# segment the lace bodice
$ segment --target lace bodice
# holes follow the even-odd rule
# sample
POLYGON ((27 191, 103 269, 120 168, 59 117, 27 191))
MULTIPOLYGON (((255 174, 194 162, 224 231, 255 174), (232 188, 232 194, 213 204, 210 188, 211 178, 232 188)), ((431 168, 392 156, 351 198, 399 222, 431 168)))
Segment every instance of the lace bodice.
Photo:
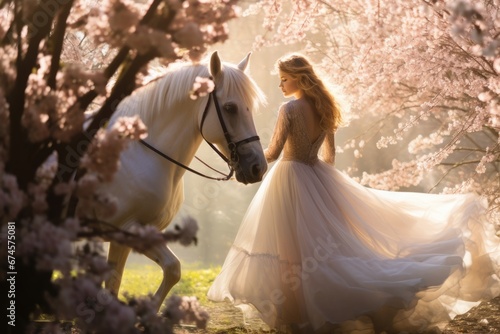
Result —
POLYGON ((270 143, 268 147, 265 151, 267 162, 276 161, 283 150, 283 155, 282 160, 289 160, 298 161, 310 165, 316 164, 318 158, 318 153, 321 147, 321 160, 333 164, 335 160, 335 150, 334 133, 323 132, 318 138, 314 139, 309 138, 306 127, 303 112, 296 101, 290 101, 281 106, 279 112, 273 135, 270 143))

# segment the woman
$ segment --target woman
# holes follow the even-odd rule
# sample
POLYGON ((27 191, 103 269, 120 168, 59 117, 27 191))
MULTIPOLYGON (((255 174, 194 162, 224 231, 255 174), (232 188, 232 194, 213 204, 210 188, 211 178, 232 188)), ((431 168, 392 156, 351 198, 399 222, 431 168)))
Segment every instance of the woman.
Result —
POLYGON ((363 187, 332 167, 335 159, 334 133, 341 122, 340 109, 334 98, 316 74, 310 62, 303 55, 292 55, 280 59, 277 64, 284 96, 295 98, 281 106, 271 143, 265 153, 269 162, 276 160, 283 150, 283 155, 269 172, 250 205, 220 273, 209 290, 208 297, 216 302, 228 298, 250 315, 253 311, 272 327, 307 333, 320 330, 351 333, 354 329, 367 329, 372 332, 393 331, 419 331, 446 324, 454 315, 468 311, 477 301, 494 297, 500 293, 498 246, 500 242, 494 235, 492 224, 484 221, 485 204, 475 195, 440 195, 379 191, 363 187))

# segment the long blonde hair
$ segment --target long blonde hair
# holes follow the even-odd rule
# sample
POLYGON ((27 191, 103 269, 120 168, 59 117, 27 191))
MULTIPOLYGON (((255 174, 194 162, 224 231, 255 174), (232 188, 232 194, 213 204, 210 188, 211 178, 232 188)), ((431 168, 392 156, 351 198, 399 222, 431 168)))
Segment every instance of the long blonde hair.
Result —
POLYGON ((283 57, 278 60, 276 65, 279 71, 283 72, 291 76, 292 78, 297 80, 298 87, 303 91, 305 98, 313 104, 315 111, 320 115, 320 124, 323 130, 333 132, 342 124, 342 117, 341 108, 332 94, 315 72, 311 63, 305 56, 298 54, 292 54, 283 57))

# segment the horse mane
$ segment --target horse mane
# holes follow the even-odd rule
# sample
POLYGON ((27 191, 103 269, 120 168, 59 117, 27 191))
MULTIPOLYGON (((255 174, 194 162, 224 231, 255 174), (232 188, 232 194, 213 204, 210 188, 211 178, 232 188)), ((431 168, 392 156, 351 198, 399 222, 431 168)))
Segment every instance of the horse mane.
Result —
MULTIPOLYGON (((178 107, 194 103, 200 105, 202 101, 206 101, 206 98, 199 98, 194 102, 189 96, 196 78, 197 77, 210 77, 207 62, 199 64, 194 64, 178 63, 170 65, 163 76, 152 81, 139 89, 130 96, 122 101, 119 107, 116 111, 114 117, 139 115, 146 125, 151 124, 159 114, 168 110, 172 110, 175 105, 178 108, 173 112, 181 112, 183 108, 178 107)), ((232 96, 241 98, 244 103, 252 110, 257 110, 262 105, 266 103, 265 95, 253 80, 234 65, 229 63, 223 63, 222 78, 216 87, 217 92, 222 96, 232 96)))

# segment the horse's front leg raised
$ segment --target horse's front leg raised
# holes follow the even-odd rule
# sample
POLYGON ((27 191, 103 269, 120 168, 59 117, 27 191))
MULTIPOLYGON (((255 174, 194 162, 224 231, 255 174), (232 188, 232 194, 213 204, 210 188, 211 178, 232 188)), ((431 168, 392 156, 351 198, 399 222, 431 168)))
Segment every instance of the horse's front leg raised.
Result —
POLYGON ((159 310, 168 293, 171 289, 181 278, 181 267, 179 259, 174 254, 166 244, 158 244, 147 249, 143 254, 158 264, 162 268, 163 274, 163 278, 160 286, 155 294, 155 299, 157 303, 157 310, 159 310))
POLYGON ((108 264, 111 270, 111 274, 105 282, 105 287, 112 293, 117 296, 120 287, 124 269, 128 256, 130 252, 131 248, 114 242, 110 242, 108 257, 108 264))

